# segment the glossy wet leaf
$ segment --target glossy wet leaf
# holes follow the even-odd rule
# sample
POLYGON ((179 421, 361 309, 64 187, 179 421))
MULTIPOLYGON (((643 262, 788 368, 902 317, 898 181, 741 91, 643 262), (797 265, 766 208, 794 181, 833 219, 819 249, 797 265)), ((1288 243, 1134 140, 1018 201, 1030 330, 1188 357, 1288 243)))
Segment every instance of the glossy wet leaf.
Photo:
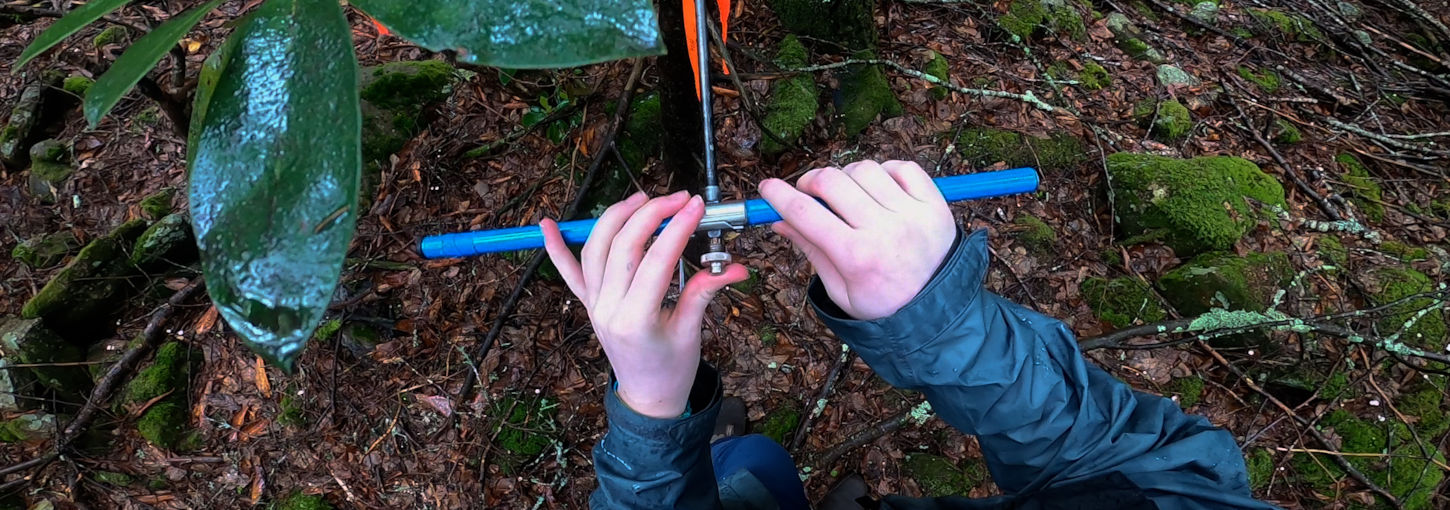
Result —
POLYGON ((331 0, 267 0, 233 35, 233 48, 219 59, 221 68, 206 108, 190 174, 190 206, 209 292, 225 320, 255 351, 289 371, 332 298, 355 227, 360 163, 360 116, 351 33, 338 1, 331 0))
MULTIPOLYGON (((191 166, 197 145, 197 140, 203 127, 211 97, 222 71, 229 63, 235 44, 239 37, 229 37, 204 61, 198 73, 197 84, 194 93, 192 112, 189 127, 187 146, 187 168, 191 166)), ((249 24, 252 15, 248 14, 241 19, 237 26, 249 24)))
POLYGON ((77 8, 58 20, 43 32, 23 50, 12 69, 18 70, 35 57, 59 43, 85 26, 125 5, 130 0, 94 0, 77 8))
POLYGON ((145 35, 129 47, 95 83, 88 91, 84 100, 83 109, 90 128, 94 128, 101 118, 154 67, 201 18, 220 4, 222 0, 213 0, 172 18, 145 35))
POLYGON ((663 54, 664 48, 659 33, 657 18, 650 0, 557 0, 535 1, 495 0, 468 1, 446 0, 352 0, 351 4, 363 10, 394 32, 433 51, 456 50, 461 61, 516 69, 568 67, 630 57, 663 54))

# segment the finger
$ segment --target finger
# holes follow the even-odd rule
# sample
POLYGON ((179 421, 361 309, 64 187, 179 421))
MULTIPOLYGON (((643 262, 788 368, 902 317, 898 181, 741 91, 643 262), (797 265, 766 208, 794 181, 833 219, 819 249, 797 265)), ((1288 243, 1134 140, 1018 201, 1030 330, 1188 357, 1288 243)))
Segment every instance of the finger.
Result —
POLYGON ((676 264, 704 214, 703 200, 698 196, 694 196, 674 215, 669 224, 648 249, 643 258, 635 275, 625 299, 630 302, 646 303, 658 307, 666 294, 675 271, 676 264))
POLYGON ((628 219, 645 201, 647 197, 642 191, 632 195, 624 201, 610 206, 600 217, 593 228, 581 252, 582 273, 584 277, 585 288, 591 297, 585 299, 593 302, 601 286, 611 244, 619 231, 628 219))
MULTIPOLYGON (((575 258, 562 237, 557 224, 554 220, 545 218, 541 221, 540 227, 543 232, 545 241, 545 249, 551 260, 558 270, 562 278, 573 294, 583 300, 586 296, 584 284, 584 279, 579 261, 575 258)), ((586 307, 591 303, 585 302, 586 307)))
POLYGON ((808 172, 797 181, 797 188, 803 192, 823 199, 830 209, 852 226, 858 228, 879 217, 885 208, 868 194, 859 184, 837 168, 822 168, 808 172))
POLYGON ((820 278, 832 300, 844 308, 849 306, 849 296, 846 290, 845 280, 841 272, 830 259, 823 254, 819 248, 813 244, 787 223, 783 222, 778 222, 771 225, 774 231, 790 240, 794 246, 804 254, 820 278))
POLYGON ((888 161, 881 164, 884 171, 900 184, 907 193, 918 200, 930 203, 946 203, 940 191, 926 172, 916 163, 908 161, 888 161))
POLYGON ((865 160, 847 165, 841 170, 849 176, 876 201, 888 209, 895 211, 908 207, 915 200, 875 161, 865 160))
POLYGON ((850 227, 841 219, 810 196, 778 179, 767 179, 760 184, 761 195, 781 217, 806 239, 819 248, 830 258, 835 258, 844 250, 853 233, 850 227))
POLYGON ((709 304, 720 290, 728 285, 748 279, 748 271, 744 266, 730 263, 720 275, 713 275, 707 270, 698 271, 687 281, 677 304, 670 317, 671 330, 675 333, 675 338, 699 338, 698 332, 709 304))
POLYGON ((636 273, 639 269, 645 246, 663 221, 680 210, 688 200, 689 195, 684 190, 670 195, 654 198, 642 206, 630 217, 613 241, 610 249, 597 299, 606 300, 622 300, 627 293, 636 273))

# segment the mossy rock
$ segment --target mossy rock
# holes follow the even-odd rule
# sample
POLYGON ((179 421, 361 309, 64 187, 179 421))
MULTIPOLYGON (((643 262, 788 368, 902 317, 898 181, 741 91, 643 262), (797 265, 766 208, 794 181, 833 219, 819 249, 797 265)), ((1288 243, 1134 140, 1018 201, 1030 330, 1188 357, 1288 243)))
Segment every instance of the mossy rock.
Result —
POLYGON ((50 90, 60 86, 64 79, 64 73, 47 71, 40 74, 38 79, 27 84, 15 102, 7 123, 0 131, 0 161, 14 168, 25 168, 29 163, 29 150, 42 134, 43 130, 39 129, 43 114, 48 108, 50 90))
POLYGON ((27 398, 18 400, 47 399, 47 392, 53 392, 57 402, 83 402, 92 385, 82 366, 56 364, 83 361, 85 356, 83 349, 61 338, 38 319, 0 319, 0 350, 5 351, 7 363, 40 365, 28 368, 8 370, 15 377, 11 378, 14 391, 27 398))
POLYGON ((204 358, 202 353, 181 342, 168 342, 159 347, 151 364, 137 374, 127 385, 124 400, 133 403, 143 403, 160 396, 169 394, 184 402, 189 383, 193 375, 203 364, 204 358))
POLYGON ((173 402, 168 399, 152 406, 146 410, 137 422, 136 426, 140 436, 148 442, 156 446, 168 449, 176 449, 182 442, 184 433, 187 429, 188 414, 183 405, 173 402))
MULTIPOLYGON (((903 114, 903 109, 880 66, 872 65, 857 65, 840 75, 836 107, 846 134, 853 137, 859 134, 879 117, 888 118, 903 114)), ((859 52, 852 57, 859 60, 874 59, 875 55, 870 52, 859 52)))
POLYGON ((1037 217, 1023 213, 1014 218, 1013 223, 1020 229, 1014 232, 1014 236, 1031 254, 1042 255, 1050 253, 1057 239, 1056 232, 1047 224, 1037 217))
POLYGON ((1335 159, 1345 172, 1339 179, 1349 188, 1348 193, 1355 204, 1371 221, 1383 221, 1385 209, 1382 200, 1382 189, 1377 180, 1370 176, 1366 167, 1354 155, 1347 153, 1340 153, 1335 159))
POLYGON ((1192 130, 1194 123, 1191 112, 1181 103, 1174 100, 1164 101, 1160 103, 1150 100, 1139 101, 1135 106, 1133 116, 1139 126, 1149 130, 1149 135, 1156 139, 1169 142, 1181 140, 1186 137, 1192 130))
POLYGON ((1186 316, 1198 315, 1216 308, 1260 312, 1268 309, 1276 293, 1287 286, 1293 279, 1294 269, 1287 255, 1281 252, 1253 253, 1241 257, 1231 253, 1216 252, 1199 255, 1187 263, 1164 274, 1157 282, 1165 299, 1186 316))
POLYGON ((1113 35, 1117 46, 1131 58, 1148 61, 1155 64, 1160 64, 1167 61, 1163 54, 1142 39, 1143 31, 1123 14, 1118 12, 1112 12, 1105 19, 1105 24, 1113 35))
POLYGON ((1122 277, 1109 280, 1095 277, 1090 277, 1083 281, 1079 289, 1084 300, 1093 311, 1096 317, 1118 329, 1122 329, 1140 322, 1145 324, 1163 321, 1168 315, 1156 298, 1147 284, 1135 278, 1129 277, 1122 277))
POLYGON ((1286 13, 1276 10, 1251 8, 1247 11, 1255 23, 1253 29, 1260 34, 1280 36, 1287 40, 1302 42, 1316 42, 1325 40, 1325 36, 1315 25, 1313 21, 1303 15, 1286 13))
POLYGON ((63 261, 66 256, 75 251, 79 246, 79 242, 73 233, 68 230, 54 233, 35 236, 26 241, 19 244, 12 250, 11 255, 14 260, 34 269, 40 269, 52 267, 63 261))
POLYGON ((290 494, 286 497, 277 501, 270 506, 270 510, 332 510, 334 507, 324 498, 320 495, 311 495, 305 494, 300 491, 297 491, 290 494))
POLYGON ((1060 172, 1073 169, 1087 160, 1087 150, 1080 140, 1064 133, 1055 133, 1045 139, 1000 129, 974 127, 961 130, 955 142, 956 149, 967 165, 981 169, 1002 162, 1011 167, 1034 167, 1043 172, 1060 172))
POLYGON ((1258 490, 1267 487, 1273 478, 1275 467, 1273 455, 1269 450, 1262 448, 1255 448, 1246 455, 1246 463, 1248 470, 1248 476, 1251 489, 1258 490))
POLYGON ((1426 384, 1419 390, 1403 394, 1398 399, 1397 408, 1404 414, 1418 418, 1415 428, 1422 437, 1437 437, 1450 430, 1450 408, 1445 391, 1432 385, 1426 384))
POLYGON ((1189 256, 1211 250, 1228 250, 1255 224, 1257 218, 1268 215, 1251 205, 1246 199, 1287 210, 1282 186, 1251 162, 1240 158, 1223 156, 1193 158, 1185 160, 1147 154, 1115 153, 1107 158, 1115 217, 1123 234, 1130 237, 1152 234, 1174 249, 1179 256, 1189 256))
POLYGON ((558 405, 540 397, 509 394, 497 399, 490 414, 496 421, 494 427, 494 445, 501 451, 497 461, 506 474, 513 474, 525 463, 543 454, 556 440, 557 426, 554 420, 558 405))
POLYGON ((79 75, 73 75, 68 77, 63 81, 62 88, 66 91, 78 97, 84 97, 94 83, 94 79, 79 75))
POLYGON ((119 25, 110 25, 92 38, 93 46, 98 49, 111 44, 119 44, 125 42, 129 37, 129 31, 126 27, 119 25))
MULTIPOLYGON (((815 119, 819 108, 819 91, 812 75, 807 72, 774 81, 771 86, 770 97, 765 106, 765 115, 762 121, 762 129, 776 137, 763 136, 761 142, 761 153, 768 156, 782 153, 787 147, 775 139, 794 144, 815 119)), ((776 64, 782 68, 793 68, 804 67, 808 62, 808 54, 805 48, 794 35, 787 35, 781 43, 776 58, 776 64)))
POLYGON ((6 421, 0 421, 0 443, 22 443, 43 441, 54 436, 57 428, 56 416, 46 413, 27 413, 6 421))
POLYGON ((1344 268, 1348 261, 1348 250, 1339 239, 1331 236, 1326 236, 1318 239, 1315 244, 1321 260, 1330 265, 1341 268, 1344 268))
POLYGON ((801 420, 800 411, 794 402, 787 402, 767 414, 759 429, 759 433, 768 437, 783 445, 792 440, 801 420))
POLYGON ((131 251, 130 263, 137 267, 146 270, 162 269, 166 267, 185 266, 195 261, 197 256, 197 247, 194 239, 190 222, 186 214, 176 213, 165 217, 151 226, 137 239, 131 251))
POLYGON ((175 189, 167 187, 143 198, 139 205, 143 215, 152 220, 158 220, 168 215, 173 211, 172 202, 175 195, 175 189))
POLYGON ((1112 84, 1112 76, 1107 70, 1097 63, 1092 61, 1088 61, 1083 66, 1083 70, 1079 76, 1080 85, 1086 90, 1092 91, 1104 89, 1112 84))
POLYGON ((1028 41, 1039 35, 1050 33, 1058 33, 1074 40, 1084 40, 1086 36, 1086 27, 1081 14, 1077 9, 1075 3, 1068 0, 1015 0, 1008 6, 1008 12, 997 19, 997 26, 1021 41, 1028 41))
MULTIPOLYGON (((945 83, 949 83, 949 64, 945 57, 939 53, 932 51, 932 56, 923 70, 924 73, 937 79, 945 83)), ((950 91, 946 88, 941 86, 934 86, 929 90, 934 99, 940 100, 944 99, 948 96, 950 91)))
POLYGON ((25 318, 44 318, 48 324, 64 336, 80 336, 104 330, 112 323, 111 318, 133 289, 131 278, 137 273, 125 252, 143 232, 146 227, 144 220, 135 220, 121 225, 107 235, 94 240, 84 248, 34 296, 22 308, 21 315, 25 318))
POLYGON ((1251 68, 1246 66, 1239 66, 1236 71, 1242 78, 1256 85, 1262 92, 1270 94, 1276 93, 1281 88, 1281 78, 1277 73, 1271 70, 1265 70, 1261 72, 1257 72, 1251 68))
POLYGON ((832 43, 849 52, 873 48, 878 38, 877 29, 874 23, 875 0, 771 0, 770 5, 784 27, 792 33, 819 39, 832 43))
POLYGON ((1271 132, 1273 142, 1284 145, 1299 143, 1303 137, 1302 132, 1291 122, 1282 118, 1276 118, 1273 129, 1271 132))
POLYGON ((1430 255, 1428 250, 1423 247, 1413 246, 1397 241, 1385 241, 1379 245, 1379 250, 1404 262, 1411 262, 1423 260, 1427 260, 1430 255))
MULTIPOLYGON (((1203 1, 1193 5, 1192 9, 1189 13, 1189 17, 1207 25, 1212 26, 1217 23, 1220 10, 1218 3, 1211 1, 1203 1)), ((1195 30, 1193 27, 1186 28, 1191 31, 1195 30)))
MULTIPOLYGON (((1409 268, 1381 267, 1368 272, 1361 278, 1372 305, 1383 306, 1413 295, 1433 291, 1438 283, 1419 271, 1409 268)), ((1424 315, 1400 335, 1400 342, 1434 352, 1442 350, 1448 333, 1443 308, 1437 308, 1424 315)), ((1436 303, 1430 297, 1407 302, 1394 308, 1394 313, 1386 316, 1378 322, 1379 335, 1386 337, 1397 332, 1423 309, 1436 303)))
POLYGON ((388 62, 384 65, 362 69, 364 79, 360 81, 360 98, 383 109, 417 109, 447 99, 457 78, 455 69, 447 63, 438 60, 388 62))
POLYGON ((1197 405, 1201 400, 1204 388, 1204 381, 1201 377, 1195 376, 1176 378, 1170 381, 1168 388, 1170 392, 1178 397, 1178 402, 1182 408, 1187 409, 1197 405))
POLYGON ((908 455, 904 466, 911 479, 915 480, 922 491, 922 496, 928 497, 965 496, 982 481, 981 469, 961 469, 948 458, 931 454, 917 453, 908 455))
MULTIPOLYGON (((1434 493, 1444 480, 1445 472, 1434 463, 1446 463, 1445 454, 1437 451, 1434 443, 1426 444, 1423 451, 1405 424, 1395 421, 1380 423, 1360 418, 1343 409, 1338 409, 1328 414, 1320 423, 1323 427, 1331 429, 1341 440, 1339 451, 1346 453, 1370 454, 1365 456, 1347 455, 1343 457, 1370 480, 1395 496, 1407 510, 1428 510, 1434 507, 1434 493), (1388 454, 1393 461, 1388 463, 1384 454, 1388 454), (1433 458, 1426 458, 1426 449, 1433 458)), ((1323 455, 1297 453, 1291 462, 1301 482, 1320 493, 1333 494, 1337 484, 1348 477, 1331 458, 1323 455)))
POLYGON ((53 203, 56 199, 56 192, 75 171, 70 164, 70 146, 57 140, 47 139, 34 144, 29 150, 30 162, 29 177, 28 181, 31 194, 44 203, 53 203))

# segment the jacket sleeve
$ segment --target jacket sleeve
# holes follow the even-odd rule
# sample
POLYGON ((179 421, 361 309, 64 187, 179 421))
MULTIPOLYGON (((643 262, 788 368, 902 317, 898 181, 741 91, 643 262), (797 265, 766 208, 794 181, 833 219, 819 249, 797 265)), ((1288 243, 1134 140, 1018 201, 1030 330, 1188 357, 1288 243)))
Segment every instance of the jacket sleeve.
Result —
POLYGON ((829 299, 819 281, 813 281, 809 297, 823 321, 880 375, 894 386, 922 391, 939 417, 966 434, 976 435, 996 484, 1007 494, 1020 494, 1117 472, 1125 475, 1155 502, 1177 508, 1232 506, 1257 508, 1266 506, 1251 497, 1244 460, 1231 435, 1199 416, 1188 416, 1169 399, 1137 392, 1081 358, 1074 335, 1061 322, 1017 305, 981 288, 989 262, 985 232, 959 238, 936 274, 916 298, 890 317, 870 321, 853 320, 829 299))
POLYGON ((605 406, 610 428, 592 452, 598 485, 591 497, 591 509, 657 509, 716 510, 720 505, 711 458, 710 439, 719 410, 721 387, 718 372, 702 360, 689 399, 689 408, 694 411, 677 419, 655 419, 637 413, 624 404, 612 390, 607 392, 605 406))

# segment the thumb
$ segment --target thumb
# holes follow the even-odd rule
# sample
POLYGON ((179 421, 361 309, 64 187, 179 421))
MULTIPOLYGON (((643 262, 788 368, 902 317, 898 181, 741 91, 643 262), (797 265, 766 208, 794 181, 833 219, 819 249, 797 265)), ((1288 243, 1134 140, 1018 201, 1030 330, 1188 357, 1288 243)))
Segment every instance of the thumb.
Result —
POLYGON ((713 275, 704 269, 696 273, 686 284, 671 317, 673 329, 678 332, 693 331, 698 332, 709 304, 720 290, 728 285, 742 281, 749 277, 748 270, 742 264, 730 264, 721 275, 713 275))

